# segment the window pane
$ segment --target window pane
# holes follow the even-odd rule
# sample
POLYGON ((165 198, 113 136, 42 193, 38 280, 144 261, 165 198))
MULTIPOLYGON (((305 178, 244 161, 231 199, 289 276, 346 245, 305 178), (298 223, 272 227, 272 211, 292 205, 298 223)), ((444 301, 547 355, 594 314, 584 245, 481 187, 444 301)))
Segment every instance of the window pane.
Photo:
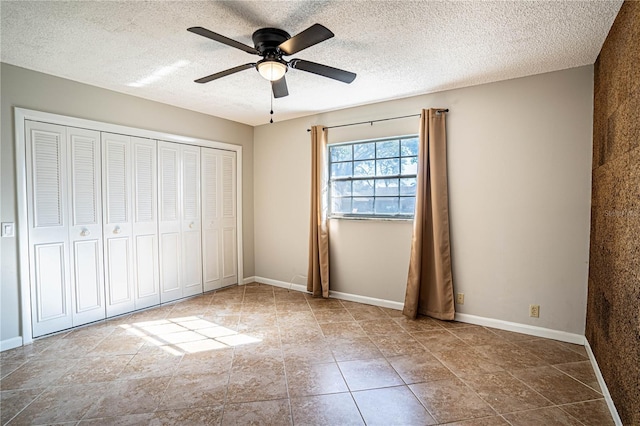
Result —
POLYGON ((399 183, 398 179, 376 179, 376 189, 375 196, 397 196, 399 193, 399 189, 398 187, 399 183))
POLYGON ((396 197, 391 197, 387 198, 375 198, 375 213, 377 214, 390 215, 394 215, 398 214, 399 203, 399 199, 396 197))
POLYGON ((415 198, 413 197, 401 197, 400 200, 400 213, 403 214, 408 214, 413 215, 415 210, 415 198))
POLYGON ((353 214, 373 214, 373 198, 353 198, 353 202, 352 211, 353 214))
POLYGON ((400 179, 400 195, 411 195, 415 196, 416 190, 416 178, 402 178, 404 179, 400 179))
POLYGON ((410 217, 414 215, 416 189, 417 157, 419 146, 418 135, 382 140, 329 145, 329 157, 330 213, 337 216, 348 215, 368 217, 385 216, 397 216, 410 217))
POLYGON ((399 175, 399 158, 394 159, 378 160, 376 162, 376 175, 379 176, 399 175))
POLYGON ((345 145, 343 146, 336 146, 330 147, 330 154, 331 162, 348 161, 352 160, 352 145, 345 145))
POLYGON ((334 213, 347 214, 351 212, 351 198, 332 198, 332 206, 331 210, 333 214, 334 213))
POLYGON ((353 182, 353 196, 374 196, 374 180, 357 180, 353 182))
POLYGON ((354 172, 353 176, 358 177, 370 176, 374 176, 375 172, 375 160, 369 160, 367 161, 354 161, 353 166, 354 164, 354 172))
POLYGON ((405 139, 401 141, 401 155, 404 156, 417 156, 418 154, 418 140, 417 138, 413 138, 411 139, 405 139))
POLYGON ((350 177, 352 174, 352 162, 347 162, 345 163, 335 163, 331 164, 331 177, 350 177))
POLYGON ((399 155, 399 141, 390 141, 378 142, 376 143, 377 153, 377 158, 381 158, 398 157, 399 155))
POLYGON ((402 158, 401 163, 401 174, 406 175, 413 175, 417 174, 417 157, 411 157, 407 158, 402 158))
POLYGON ((331 197, 347 196, 352 196, 351 185, 351 181, 333 181, 331 188, 331 197))
POLYGON ((375 143, 362 143, 354 145, 354 160, 360 160, 371 159, 375 158, 375 143))

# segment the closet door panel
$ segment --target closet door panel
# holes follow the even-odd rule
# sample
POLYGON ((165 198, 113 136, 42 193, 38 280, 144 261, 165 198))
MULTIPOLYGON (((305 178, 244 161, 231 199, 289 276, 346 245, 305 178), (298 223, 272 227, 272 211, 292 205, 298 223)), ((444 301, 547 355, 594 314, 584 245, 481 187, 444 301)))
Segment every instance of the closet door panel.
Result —
POLYGON ((32 309, 33 333, 35 337, 72 327, 71 294, 71 289, 68 283, 68 266, 67 245, 63 242, 58 243, 38 244, 33 246, 32 309), (33 307, 35 301, 35 310, 33 307))
POLYGON ((28 234, 32 316, 32 332, 35 337, 72 327, 73 322, 72 293, 69 270, 69 229, 66 205, 67 165, 66 132, 65 127, 42 123, 25 121, 27 186, 28 234))
POLYGON ((158 266, 157 261, 158 254, 157 249, 157 237, 154 235, 140 235, 135 237, 135 249, 136 287, 136 309, 140 309, 149 306, 161 303, 159 301, 158 273, 157 270, 158 266))
POLYGON ((160 270, 160 297, 162 303, 178 299, 182 297, 183 280, 181 267, 182 257, 181 225, 181 158, 180 145, 166 142, 158 142, 158 177, 159 181, 158 198, 160 270))
POLYGON ((158 142, 159 174, 160 183, 159 196, 159 218, 161 226, 176 226, 175 223, 180 221, 180 167, 181 157, 179 149, 179 145, 166 142, 158 142))
POLYGON ((183 268, 184 284, 183 295, 184 297, 202 293, 203 292, 202 279, 201 238, 200 232, 185 232, 183 235, 183 250, 185 250, 183 258, 183 268))
POLYGON ((101 242, 94 240, 86 241, 75 241, 73 245, 73 258, 74 272, 73 276, 75 296, 74 326, 94 321, 105 318, 104 289, 102 278, 102 253, 101 242))
POLYGON ((236 199, 236 158, 235 153, 225 152, 221 155, 222 165, 222 171, 221 175, 222 187, 222 211, 221 215, 222 243, 221 251, 222 255, 222 285, 226 286, 238 283, 237 268, 237 243, 236 234, 237 230, 236 199))
POLYGON ((158 247, 157 190, 157 143, 153 140, 138 138, 132 138, 133 166, 133 204, 134 210, 133 219, 135 286, 135 303, 136 309, 146 308, 160 303, 160 286, 159 282, 158 247))
POLYGON ((202 242, 204 287, 206 291, 237 283, 236 226, 236 176, 235 153, 209 148, 202 148, 202 215, 203 237, 202 242))
POLYGON ((204 291, 210 291, 221 287, 220 264, 219 260, 220 256, 219 248, 220 242, 220 237, 217 229, 204 228, 203 233, 203 281, 204 291))
POLYGON ((101 181, 100 136, 99 132, 74 128, 67 128, 67 135, 70 177, 68 190, 70 219, 69 236, 72 249, 70 260, 74 304, 73 325, 77 326, 102 319, 106 317, 103 273, 101 181))
POLYGON ((220 158, 217 150, 203 147, 201 151, 202 177, 202 241, 203 263, 203 283, 204 291, 208 291, 216 289, 222 286, 220 271, 220 249, 221 245, 219 227, 220 229, 220 217, 221 203, 218 202, 220 181, 218 177, 220 158))
POLYGON ((105 280, 107 299, 106 304, 107 317, 133 311, 135 307, 133 284, 131 206, 131 142, 129 136, 103 133, 102 138, 103 162, 103 180, 104 212, 103 217, 105 280))
POLYGON ((181 286, 180 261, 181 257, 180 244, 180 233, 163 233, 160 238, 160 249, 161 281, 162 289, 161 298, 163 303, 180 298, 182 293, 181 286))
POLYGON ((27 122, 26 128, 27 136, 27 178, 31 196, 28 199, 30 215, 30 226, 35 233, 34 237, 46 238, 48 234, 55 239, 66 234, 65 200, 64 195, 66 191, 66 172, 67 168, 66 131, 65 127, 41 123, 27 122))
POLYGON ((130 246, 130 238, 125 237, 121 238, 109 238, 107 241, 107 250, 109 261, 107 265, 107 273, 110 284, 108 288, 109 307, 111 308, 112 315, 116 315, 133 310, 133 297, 130 284, 130 270, 131 272, 130 257, 131 253, 130 246))
POLYGON ((223 268, 223 286, 231 285, 237 283, 236 250, 235 252, 236 240, 236 236, 235 227, 232 227, 223 229, 223 236, 222 240, 223 244, 222 260, 223 268))
POLYGON ((200 183, 200 147, 182 146, 182 228, 182 250, 184 254, 182 263, 183 279, 183 297, 203 293, 202 279, 201 228, 200 183))

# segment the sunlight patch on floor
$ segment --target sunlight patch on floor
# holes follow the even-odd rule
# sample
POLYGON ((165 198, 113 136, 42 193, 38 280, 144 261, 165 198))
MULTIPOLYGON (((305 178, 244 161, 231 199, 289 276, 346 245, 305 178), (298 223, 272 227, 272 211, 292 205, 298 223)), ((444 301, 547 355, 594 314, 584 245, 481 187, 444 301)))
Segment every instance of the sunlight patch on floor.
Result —
POLYGON ((261 339, 235 331, 207 320, 194 316, 142 322, 130 324, 124 324, 120 326, 130 334, 141 338, 147 342, 159 347, 172 354, 177 356, 189 353, 194 353, 221 349, 260 342, 261 339))

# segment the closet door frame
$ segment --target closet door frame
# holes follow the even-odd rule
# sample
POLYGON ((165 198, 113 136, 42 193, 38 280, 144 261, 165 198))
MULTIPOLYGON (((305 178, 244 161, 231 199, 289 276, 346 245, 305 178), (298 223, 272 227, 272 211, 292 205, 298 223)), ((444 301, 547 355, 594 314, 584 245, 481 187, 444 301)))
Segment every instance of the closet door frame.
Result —
POLYGON ((25 120, 31 120, 71 127, 75 127, 111 133, 117 133, 129 136, 218 149, 236 152, 236 173, 237 251, 238 285, 244 284, 243 262, 242 201, 242 164, 243 156, 242 146, 226 143, 137 128, 106 123, 22 108, 14 107, 15 150, 16 170, 17 210, 16 238, 19 261, 19 269, 18 273, 20 285, 21 329, 22 345, 33 342, 31 308, 31 286, 29 270, 29 248, 27 214, 27 185, 25 120))

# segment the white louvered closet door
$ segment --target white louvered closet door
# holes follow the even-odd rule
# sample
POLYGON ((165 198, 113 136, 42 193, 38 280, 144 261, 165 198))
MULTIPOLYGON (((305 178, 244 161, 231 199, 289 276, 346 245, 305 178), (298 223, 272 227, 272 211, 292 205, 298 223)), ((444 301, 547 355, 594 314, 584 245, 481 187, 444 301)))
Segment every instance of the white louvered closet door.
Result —
POLYGON ((103 199, 104 209, 103 218, 105 282, 107 303, 106 307, 107 317, 118 315, 135 310, 135 302, 133 280, 133 235, 131 221, 132 208, 131 191, 131 144, 130 137, 116 134, 102 133, 103 175, 103 199))
POLYGON ((181 298, 183 282, 181 265, 182 261, 182 253, 181 230, 182 225, 181 216, 181 166, 182 158, 179 144, 158 141, 158 210, 159 222, 158 227, 159 231, 160 291, 161 302, 163 303, 181 298))
POLYGON ((32 336, 36 337, 167 302, 237 283, 236 174, 236 154, 232 152, 46 123, 25 119, 25 193, 27 233, 20 256, 28 256, 29 269, 25 287, 31 303, 32 336))
POLYGON ((68 168, 69 174, 68 197, 70 253, 70 275, 73 299, 73 325, 77 326, 105 318, 105 300, 103 270, 101 176, 100 133, 95 131, 67 127, 68 168))
POLYGON ((203 281, 204 291, 214 290, 222 287, 221 265, 221 253, 220 249, 221 243, 220 228, 221 204, 218 200, 221 193, 219 186, 221 186, 220 180, 218 175, 221 168, 220 163, 221 162, 218 150, 207 148, 202 148, 201 154, 202 172, 202 235, 203 281))
POLYGON ((147 139, 131 137, 133 162, 133 236, 135 299, 135 308, 140 309, 159 304, 160 300, 158 256, 157 178, 157 156, 156 141, 147 139))
POLYGON ((235 190, 236 186, 235 173, 235 153, 208 148, 202 148, 202 217, 203 229, 202 233, 203 271, 204 290, 208 291, 237 283, 236 234, 236 201, 235 190))
POLYGON ((221 155, 222 163, 221 181, 222 183, 222 208, 221 215, 222 221, 221 225, 222 243, 221 249, 222 257, 222 285, 226 286, 238 283, 237 258, 237 231, 236 188, 237 184, 236 179, 236 153, 223 151, 221 155))
POLYGON ((182 242, 183 260, 182 264, 183 282, 183 297, 203 293, 202 277, 201 236, 201 202, 200 147, 181 145, 182 163, 182 242))
POLYGON ((73 325, 72 293, 69 270, 69 227, 66 203, 67 167, 66 128, 62 126, 26 121, 25 125, 27 184, 27 199, 29 244, 29 256, 31 292, 32 330, 34 338, 43 335, 68 328, 73 325))

